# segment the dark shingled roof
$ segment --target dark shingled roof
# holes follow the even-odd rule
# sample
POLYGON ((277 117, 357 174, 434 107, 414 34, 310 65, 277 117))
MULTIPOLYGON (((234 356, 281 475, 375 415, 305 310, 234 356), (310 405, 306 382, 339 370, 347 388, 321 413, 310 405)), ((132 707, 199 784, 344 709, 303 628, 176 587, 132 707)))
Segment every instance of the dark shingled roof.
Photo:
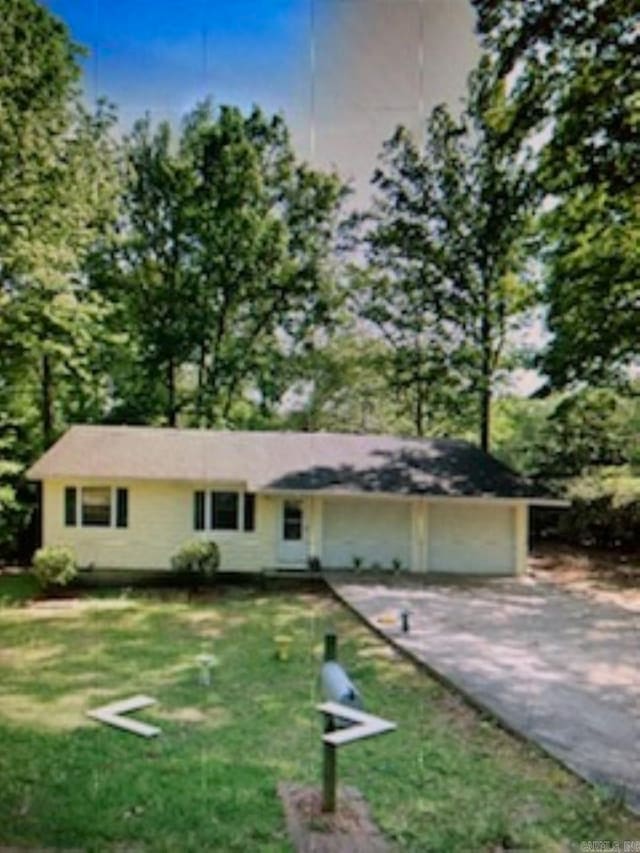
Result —
POLYGON ((27 472, 31 479, 100 477, 105 478, 241 483, 253 491, 281 490, 312 491, 327 493, 389 493, 397 495, 461 496, 491 496, 503 498, 526 498, 546 503, 551 497, 490 455, 465 441, 444 439, 419 439, 388 436, 328 433, 244 432, 114 426, 74 426, 27 472))

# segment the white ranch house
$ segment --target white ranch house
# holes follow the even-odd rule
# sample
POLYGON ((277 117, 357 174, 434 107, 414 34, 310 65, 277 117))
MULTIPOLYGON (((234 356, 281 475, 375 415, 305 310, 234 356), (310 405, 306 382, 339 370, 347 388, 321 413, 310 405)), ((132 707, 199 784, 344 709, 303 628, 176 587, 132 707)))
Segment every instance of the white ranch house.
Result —
POLYGON ((455 440, 421 440, 383 436, 318 433, 210 431, 120 426, 74 426, 32 466, 27 476, 42 483, 42 543, 73 546, 80 566, 101 569, 169 569, 171 558, 186 541, 199 537, 218 542, 223 570, 255 572, 266 569, 306 569, 312 556, 326 569, 352 569, 357 561, 365 568, 390 568, 395 565, 414 572, 502 575, 522 573, 526 567, 529 505, 562 503, 537 493, 530 483, 471 444, 455 440))

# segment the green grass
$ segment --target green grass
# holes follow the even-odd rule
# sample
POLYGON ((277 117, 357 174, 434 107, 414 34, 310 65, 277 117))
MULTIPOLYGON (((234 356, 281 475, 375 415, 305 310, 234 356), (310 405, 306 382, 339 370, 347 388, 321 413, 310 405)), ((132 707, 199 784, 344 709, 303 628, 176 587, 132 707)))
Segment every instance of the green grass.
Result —
POLYGON ((40 593, 40 587, 34 576, 25 572, 18 572, 14 573, 0 573, 0 606, 5 606, 20 605, 29 601, 40 593))
POLYGON ((0 609, 0 844, 102 850, 199 851, 289 851, 276 785, 280 780, 320 783, 320 719, 314 709, 324 629, 333 625, 339 634, 341 659, 364 694, 368 710, 399 722, 398 732, 347 747, 339 754, 340 782, 360 787, 370 803, 375 820, 402 851, 486 851, 512 847, 543 851, 564 850, 566 841, 640 838, 640 822, 535 750, 485 721, 437 683, 401 660, 328 596, 310 593, 274 592, 238 588, 223 590, 193 605, 177 593, 129 596, 113 594, 0 609), (162 735, 149 741, 93 723, 85 717, 86 709, 136 693, 148 693, 159 702, 138 716, 162 727, 162 735), (210 689, 199 686, 193 658, 204 649, 213 651, 220 660, 210 689), (295 638, 290 661, 275 660, 273 636, 286 631, 295 638))

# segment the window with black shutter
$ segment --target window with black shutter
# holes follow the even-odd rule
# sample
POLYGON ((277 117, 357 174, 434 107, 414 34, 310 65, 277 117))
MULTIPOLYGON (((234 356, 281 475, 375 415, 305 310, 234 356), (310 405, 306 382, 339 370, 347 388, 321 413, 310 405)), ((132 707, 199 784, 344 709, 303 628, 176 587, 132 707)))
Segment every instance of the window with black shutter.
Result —
POLYGON ((118 488, 116 494, 116 526, 120 528, 126 528, 128 525, 128 489, 124 488, 118 488))
POLYGON ((244 531, 251 531, 255 530, 255 493, 244 493, 244 531))
POLYGON ((77 491, 75 487, 65 487, 65 526, 76 526, 77 522, 77 491))
POLYGON ((87 526, 106 527, 111 526, 111 487, 82 487, 82 504, 81 508, 82 522, 83 527, 87 526))
POLYGON ((193 518, 194 530, 205 530, 205 491, 194 491, 193 518))

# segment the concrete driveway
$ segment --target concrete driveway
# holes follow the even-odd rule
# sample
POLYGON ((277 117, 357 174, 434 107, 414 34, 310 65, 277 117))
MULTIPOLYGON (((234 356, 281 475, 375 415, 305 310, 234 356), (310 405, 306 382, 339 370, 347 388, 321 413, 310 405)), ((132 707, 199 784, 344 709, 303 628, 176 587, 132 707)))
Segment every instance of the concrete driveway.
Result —
POLYGON ((345 577, 328 580, 337 595, 384 635, 464 693, 475 704, 488 710, 508 727, 534 741, 588 781, 610 787, 621 794, 634 811, 640 812, 640 614, 591 600, 538 581, 516 579, 436 585, 361 582, 345 577), (402 634, 395 615, 406 606, 411 611, 410 634, 402 634))

